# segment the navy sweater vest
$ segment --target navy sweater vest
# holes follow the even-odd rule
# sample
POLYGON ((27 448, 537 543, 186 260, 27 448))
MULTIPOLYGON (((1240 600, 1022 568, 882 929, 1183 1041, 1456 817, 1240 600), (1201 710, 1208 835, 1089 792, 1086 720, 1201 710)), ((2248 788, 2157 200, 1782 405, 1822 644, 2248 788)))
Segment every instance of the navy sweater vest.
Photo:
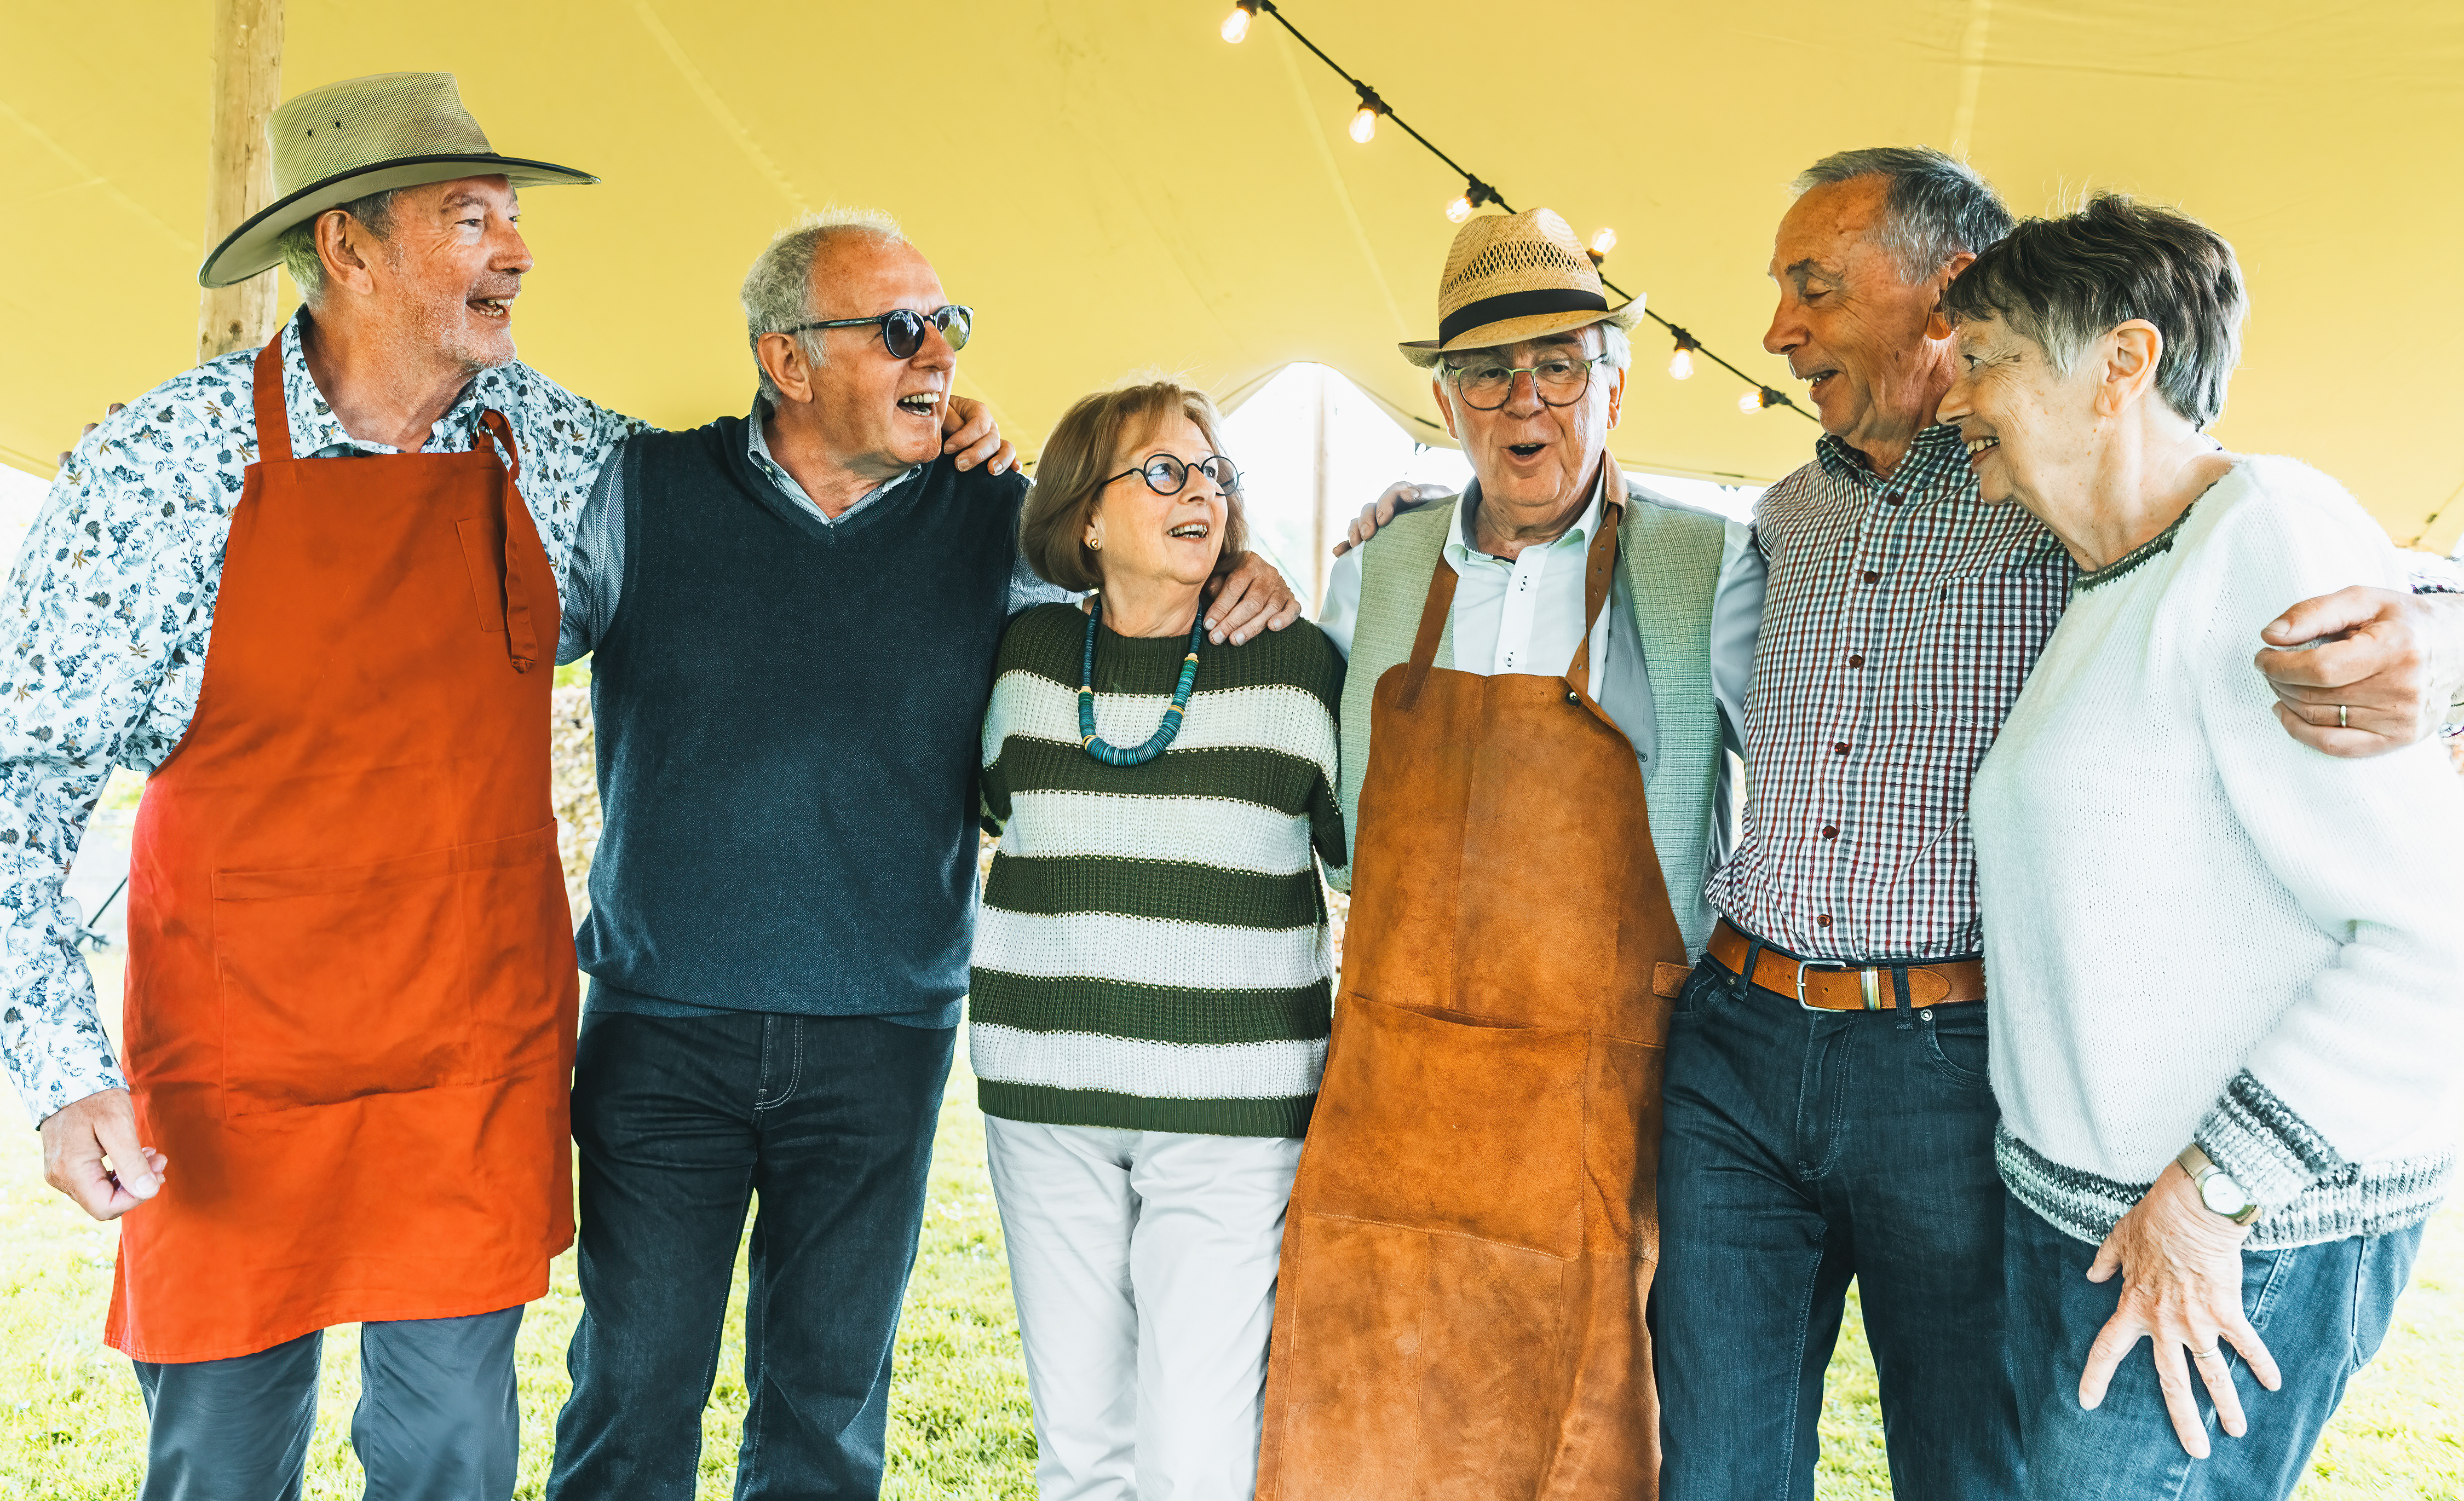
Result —
POLYGON ((646 997, 718 1009, 824 1015, 891 1015, 955 1006, 966 990, 975 914, 979 743, 1005 618, 1024 478, 959 471, 944 457, 833 526, 799 508, 752 465, 744 418, 727 418, 694 431, 637 435, 623 449, 627 548, 616 614, 591 658, 604 832, 590 877, 592 909, 579 936, 580 964, 600 982, 646 997))

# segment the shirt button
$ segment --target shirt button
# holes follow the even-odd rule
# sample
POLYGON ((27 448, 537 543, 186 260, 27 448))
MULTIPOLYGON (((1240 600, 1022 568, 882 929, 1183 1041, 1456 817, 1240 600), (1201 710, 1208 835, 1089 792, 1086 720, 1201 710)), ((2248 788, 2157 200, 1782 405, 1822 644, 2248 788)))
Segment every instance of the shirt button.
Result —
POLYGON ((1833 919, 1829 914, 1816 915, 1815 921, 1818 926, 1825 927, 1832 925, 1833 919))
POLYGON ((1825 825, 1820 832, 1823 838, 1828 839, 1833 839, 1837 838, 1838 831, 1836 825, 1825 825))
POLYGON ((1886 503, 1893 506, 1899 506, 1903 504, 1905 497, 1900 492, 1889 492, 1884 497, 1886 503))
POLYGON ((1844 756, 1849 753, 1850 746, 1848 742, 1836 742, 1832 748, 1836 754, 1844 756))
POLYGON ((1847 660, 1848 666, 1852 668, 1860 668, 1864 663, 1864 659, 1861 654, 1852 654, 1847 660))
POLYGON ((1860 574, 1861 581, 1867 584, 1872 584, 1878 582, 1881 576, 1878 571, 1868 570, 1860 574))

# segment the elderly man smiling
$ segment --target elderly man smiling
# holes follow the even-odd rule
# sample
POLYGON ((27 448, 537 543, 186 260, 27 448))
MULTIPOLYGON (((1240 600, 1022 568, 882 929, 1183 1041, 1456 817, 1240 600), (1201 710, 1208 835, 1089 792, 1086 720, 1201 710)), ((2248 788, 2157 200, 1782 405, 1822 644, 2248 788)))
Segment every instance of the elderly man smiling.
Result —
POLYGON ((1648 1496, 1658 1464, 1643 1300, 1653 1256, 1652 1166, 1666 1007, 1710 924, 1700 891, 1723 750, 1706 652, 1726 528, 1626 482, 1605 446, 1623 402, 1630 306, 1610 307, 1595 269, 1560 217, 1540 209, 1471 220, 1459 233, 1440 285, 1440 338, 1402 348, 1434 373, 1434 394, 1477 475, 1460 500, 1405 517, 1337 566, 1321 623, 1351 661, 1340 717, 1342 804, 1355 852, 1345 968, 1330 1057, 1287 1220, 1258 1494, 1287 1500, 1458 1495, 1648 1496))

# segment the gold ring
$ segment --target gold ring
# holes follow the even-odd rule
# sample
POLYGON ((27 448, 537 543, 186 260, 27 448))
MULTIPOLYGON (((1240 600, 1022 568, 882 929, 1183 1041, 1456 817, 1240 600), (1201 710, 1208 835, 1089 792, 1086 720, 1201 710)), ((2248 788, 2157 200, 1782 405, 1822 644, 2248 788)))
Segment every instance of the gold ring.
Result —
POLYGON ((2349 728, 2348 711, 2348 706, 2341 704, 2338 707, 2338 720, 2339 728, 2349 728))

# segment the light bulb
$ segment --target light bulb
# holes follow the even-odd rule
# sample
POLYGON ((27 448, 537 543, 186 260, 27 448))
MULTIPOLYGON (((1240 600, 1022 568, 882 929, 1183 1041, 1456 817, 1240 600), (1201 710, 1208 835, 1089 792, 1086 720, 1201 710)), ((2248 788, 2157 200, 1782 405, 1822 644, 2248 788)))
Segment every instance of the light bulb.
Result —
POLYGON ((1356 142, 1366 144, 1373 140, 1376 132, 1378 112, 1365 103, 1356 110, 1351 121, 1349 132, 1351 139, 1356 142))
POLYGON ((1742 413, 1754 414, 1762 410, 1764 405, 1761 391, 1751 390, 1740 396, 1738 405, 1742 413))
POLYGON ((1250 26, 1250 10, 1246 5, 1237 6, 1224 19, 1221 28, 1221 38, 1228 43, 1238 44, 1244 40, 1250 26))
POLYGON ((1595 254, 1604 256, 1613 250, 1617 241, 1617 236, 1613 228, 1604 227, 1595 233, 1591 242, 1590 248, 1595 254))
POLYGON ((1474 207, 1467 194, 1460 195, 1445 207, 1445 215, 1450 222, 1461 224, 1472 215, 1474 207))
POLYGON ((1668 365, 1668 373, 1673 379, 1681 381, 1690 379, 1694 372, 1690 352, 1681 345, 1675 352, 1668 365))

